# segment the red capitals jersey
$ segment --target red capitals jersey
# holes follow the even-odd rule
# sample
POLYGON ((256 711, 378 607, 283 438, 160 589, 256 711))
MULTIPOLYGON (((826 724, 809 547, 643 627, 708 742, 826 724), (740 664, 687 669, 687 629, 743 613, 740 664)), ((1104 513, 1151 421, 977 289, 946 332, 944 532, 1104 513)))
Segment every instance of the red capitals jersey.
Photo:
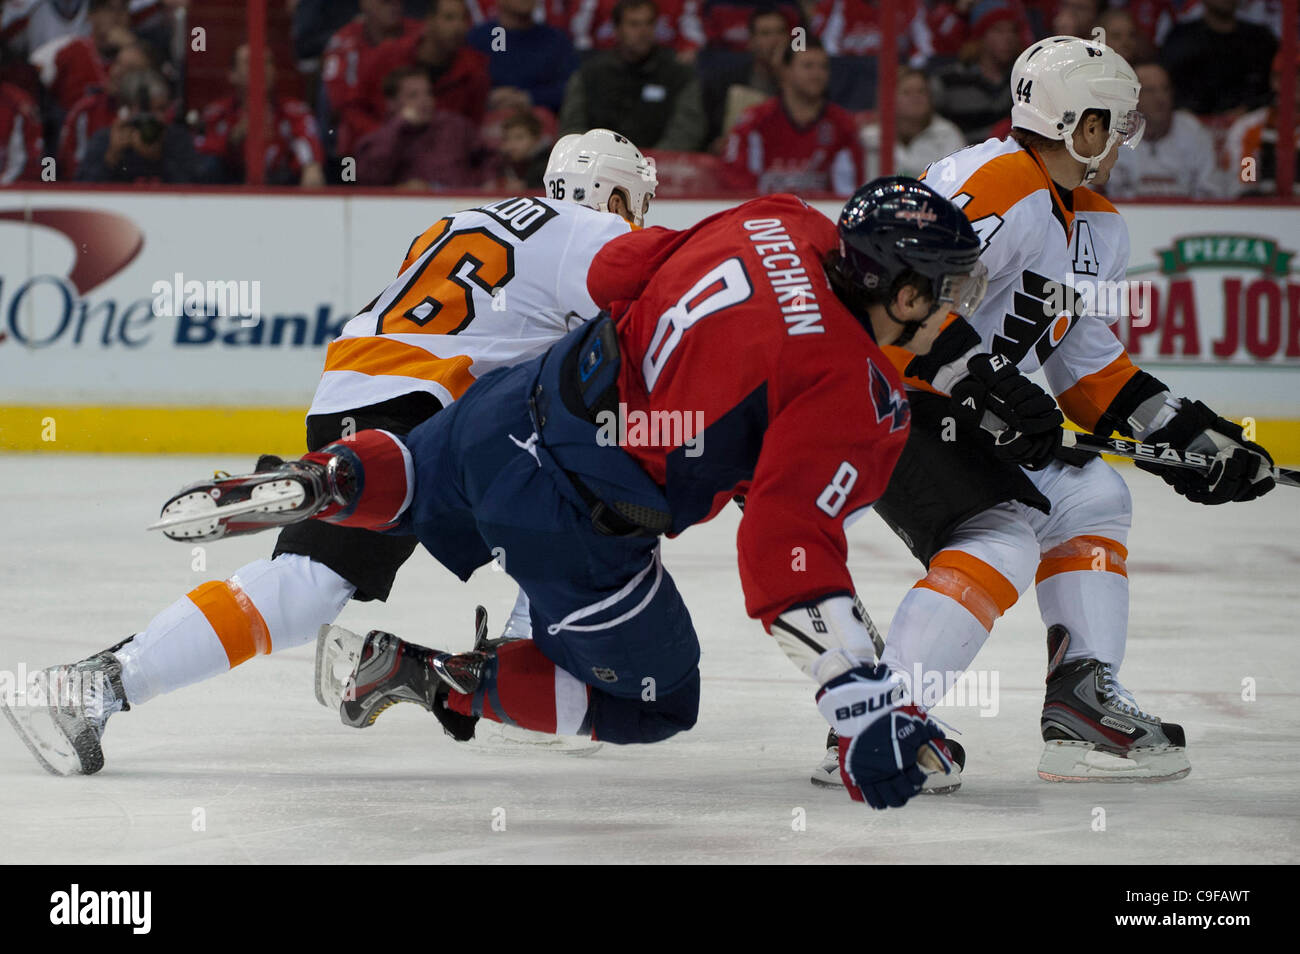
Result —
MULTIPOLYGON (((370 104, 366 101, 367 93, 363 79, 375 68, 373 60, 386 56, 390 48, 383 42, 371 45, 367 40, 362 19, 358 18, 340 29, 330 39, 322 60, 321 80, 338 124, 337 148, 340 155, 349 155, 360 137, 382 122, 382 112, 377 120, 370 122, 370 104)), ((422 21, 404 17, 400 37, 419 35, 423 29, 422 21)))
MULTIPOLYGON (((276 99, 269 106, 267 113, 268 126, 265 144, 265 173, 268 184, 290 185, 298 183, 306 166, 324 163, 324 152, 311 110, 304 102, 291 99, 276 99)), ((237 144, 231 141, 232 134, 246 114, 245 106, 234 95, 210 104, 203 110, 204 132, 196 141, 198 151, 222 159, 238 180, 244 179, 244 157, 242 140, 237 144)))
POLYGON ((848 197, 865 181, 864 156, 854 119, 847 111, 832 103, 827 103, 821 115, 807 126, 795 126, 778 95, 746 111, 728 137, 724 152, 724 179, 728 187, 765 193, 788 192, 803 194, 811 192, 829 192, 848 197))
POLYGON ((872 505, 884 491, 908 433, 910 418, 899 377, 870 336, 830 290, 821 262, 838 244, 835 225, 792 195, 754 199, 681 232, 652 227, 614 239, 598 253, 588 274, 588 289, 597 304, 609 308, 617 324, 622 360, 619 378, 620 443, 665 490, 676 531, 714 517, 735 494, 747 497, 737 545, 747 612, 766 626, 795 604, 854 589, 847 567, 846 523, 872 505))
MULTIPOLYGON (((655 39, 659 45, 680 50, 698 49, 704 45, 705 39, 703 25, 700 17, 699 0, 657 0, 659 15, 655 25, 655 39)), ((575 48, 580 51, 610 49, 616 44, 616 30, 611 16, 618 0, 572 0, 572 13, 570 23, 561 25, 570 29, 575 48)))
POLYGON ((44 146, 40 118, 34 101, 26 92, 12 84, 0 82, 0 185, 39 180, 41 170, 40 164, 44 146))
POLYGON ((112 125, 117 115, 119 103, 104 90, 95 90, 78 100, 66 116, 62 126, 58 142, 58 162, 61 175, 69 179, 75 177, 78 166, 84 159, 87 146, 90 140, 99 130, 112 125))
MULTIPOLYGON (((817 0, 810 18, 811 31, 819 37, 830 55, 875 55, 879 53, 881 32, 879 5, 868 0, 817 0)), ((898 5, 895 28, 910 41, 909 28, 917 14, 919 0, 903 0, 898 5)))

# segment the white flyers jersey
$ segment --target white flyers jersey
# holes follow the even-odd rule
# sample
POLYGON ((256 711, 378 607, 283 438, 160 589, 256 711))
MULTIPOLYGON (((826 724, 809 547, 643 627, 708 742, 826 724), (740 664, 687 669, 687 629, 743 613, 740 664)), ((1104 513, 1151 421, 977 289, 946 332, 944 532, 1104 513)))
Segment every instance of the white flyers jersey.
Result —
POLYGON ((339 412, 367 406, 411 392, 431 392, 445 406, 457 399, 478 378, 495 368, 512 365, 539 355, 574 326, 599 314, 586 283, 592 260, 607 242, 632 228, 618 215, 531 197, 513 197, 453 214, 438 221, 412 243, 396 280, 345 325, 339 337, 328 346, 324 372, 308 414, 339 412))
POLYGON ((990 139, 931 164, 924 178, 927 184, 962 208, 983 243, 982 260, 989 272, 989 287, 980 307, 969 321, 981 338, 984 349, 1013 359, 1026 375, 1042 367, 1067 416, 1089 429, 1136 370, 1111 327, 1128 308, 1127 288, 1123 284, 1129 256, 1128 229, 1113 204, 1084 186, 1064 194, 1055 186, 1039 158, 1010 139, 990 139))

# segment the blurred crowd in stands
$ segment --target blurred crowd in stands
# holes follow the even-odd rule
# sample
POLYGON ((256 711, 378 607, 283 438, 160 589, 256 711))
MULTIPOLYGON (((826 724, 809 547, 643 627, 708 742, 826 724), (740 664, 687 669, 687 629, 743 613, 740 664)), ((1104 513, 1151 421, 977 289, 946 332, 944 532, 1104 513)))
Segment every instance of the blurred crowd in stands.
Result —
MULTIPOLYGON (((559 135, 602 125, 620 132, 657 160, 661 196, 786 191, 844 196, 879 172, 882 137, 877 111, 880 4, 866 0, 269 0, 263 181, 278 185, 356 185, 446 191, 538 191, 549 148, 559 135)), ((932 160, 1010 129, 1010 69, 1019 52, 1037 38, 1059 34, 1103 39, 1135 66, 1147 131, 1137 150, 1122 150, 1107 191, 1113 198, 1156 197, 1222 198, 1274 192, 1277 91, 1286 80, 1277 64, 1283 0, 908 0, 899 0, 894 171, 915 176, 932 160)), ((0 0, 0 185, 30 182, 243 183, 250 66, 243 0, 0 0)))

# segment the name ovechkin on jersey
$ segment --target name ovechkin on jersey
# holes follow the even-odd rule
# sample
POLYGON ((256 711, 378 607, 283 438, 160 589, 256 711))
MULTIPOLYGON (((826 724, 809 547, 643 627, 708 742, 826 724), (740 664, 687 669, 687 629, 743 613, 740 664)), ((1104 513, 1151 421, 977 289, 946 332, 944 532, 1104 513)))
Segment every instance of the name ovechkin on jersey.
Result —
POLYGON ((749 237, 760 259, 767 279, 777 299, 790 336, 825 332, 824 327, 820 324, 821 314, 807 271, 780 219, 769 218, 745 221, 742 226, 751 233, 749 237))

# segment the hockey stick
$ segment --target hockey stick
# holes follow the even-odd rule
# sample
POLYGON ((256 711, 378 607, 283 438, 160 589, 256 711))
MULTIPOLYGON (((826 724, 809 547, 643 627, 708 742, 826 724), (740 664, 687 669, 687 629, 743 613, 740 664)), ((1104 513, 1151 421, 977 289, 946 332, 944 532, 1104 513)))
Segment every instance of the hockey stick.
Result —
MULTIPOLYGON (((1180 451, 1166 446, 1149 444, 1118 438, 1107 438, 1067 430, 1063 432, 1062 446, 1100 454, 1105 454, 1174 467, 1208 471, 1213 461, 1212 457, 1203 453, 1180 451)), ((1300 488, 1300 470, 1275 466, 1271 469, 1274 480, 1279 484, 1300 488)))

